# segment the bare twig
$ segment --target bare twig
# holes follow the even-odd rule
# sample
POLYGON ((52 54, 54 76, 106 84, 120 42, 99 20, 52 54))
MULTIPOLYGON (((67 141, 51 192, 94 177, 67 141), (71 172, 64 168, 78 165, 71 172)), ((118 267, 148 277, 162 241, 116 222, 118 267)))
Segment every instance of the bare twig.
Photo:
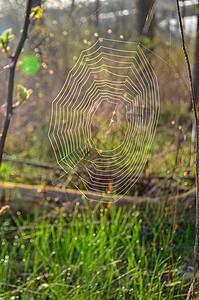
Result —
POLYGON ((1 165, 2 159, 7 133, 9 128, 10 122, 12 116, 13 108, 13 97, 14 81, 16 65, 26 39, 27 39, 27 36, 29 24, 29 17, 32 5, 32 0, 28 0, 27 3, 25 19, 22 34, 17 48, 15 53, 13 57, 11 57, 11 62, 9 66, 9 77, 8 90, 7 105, 7 109, 2 135, 0 141, 0 167, 1 165))
MULTIPOLYGON (((38 168, 45 169, 50 171, 54 171, 63 172, 63 169, 60 167, 53 165, 46 164, 42 163, 34 162, 21 159, 15 159, 11 157, 4 156, 2 159, 3 162, 10 162, 14 164, 25 165, 30 166, 34 168, 38 168)), ((139 179, 140 181, 145 180, 150 181, 154 180, 161 181, 160 185, 161 185, 165 182, 161 182, 164 181, 169 181, 167 180, 176 181, 181 180, 181 181, 185 180, 184 181, 188 180, 193 181, 195 177, 190 175, 184 176, 171 175, 173 171, 173 174, 175 170, 172 170, 172 172, 170 172, 165 176, 159 176, 152 174, 151 174, 148 176, 144 175, 144 174, 139 177, 139 179)), ((157 188, 157 187, 158 186, 154 187, 157 188)))
POLYGON ((8 205, 3 206, 0 210, 0 216, 4 214, 6 211, 10 209, 10 206, 8 205))
POLYGON ((184 31, 182 22, 182 18, 180 9, 179 0, 176 0, 177 5, 177 9, 179 20, 181 34, 182 40, 182 45, 187 65, 189 77, 190 84, 191 88, 192 104, 195 121, 196 135, 196 220, 195 225, 196 227, 195 232, 195 236, 194 257, 193 265, 194 269, 193 276, 193 281, 191 287, 188 292, 187 299, 191 299, 192 298, 194 294, 196 278, 196 274, 198 269, 198 265, 197 261, 198 257, 198 248, 199 226, 199 127, 197 109, 197 104, 195 95, 194 90, 192 75, 190 63, 188 53, 186 47, 184 35, 184 31))
POLYGON ((33 167, 38 168, 49 170, 56 171, 61 171, 59 172, 63 171, 63 169, 59 167, 51 165, 38 163, 24 160, 20 159, 14 159, 10 157, 4 157, 3 156, 2 161, 7 162, 11 162, 15 164, 18 164, 25 165, 33 167))

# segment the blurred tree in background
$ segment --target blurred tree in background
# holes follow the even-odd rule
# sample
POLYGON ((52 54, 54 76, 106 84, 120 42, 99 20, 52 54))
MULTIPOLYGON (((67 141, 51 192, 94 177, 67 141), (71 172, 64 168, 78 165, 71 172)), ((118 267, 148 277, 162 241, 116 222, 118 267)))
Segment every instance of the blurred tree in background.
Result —
POLYGON ((138 0, 137 3, 137 11, 138 9, 137 18, 137 28, 138 36, 142 36, 143 35, 147 37, 151 40, 153 40, 155 35, 155 5, 156 0, 138 0))
MULTIPOLYGON (((46 131, 49 124, 52 99, 56 97, 62 87, 68 72, 74 65, 81 51, 91 46, 99 37, 136 42, 140 35, 144 35, 150 42, 146 45, 151 48, 150 40, 154 39, 153 43, 156 54, 162 58, 162 63, 157 63, 157 59, 153 55, 152 64, 159 80, 161 101, 162 105, 178 101, 185 102, 189 94, 189 90, 186 83, 186 70, 179 45, 180 37, 176 16, 174 12, 176 9, 174 1, 162 1, 142 0, 138 1, 126 0, 111 0, 106 2, 102 0, 88 1, 71 0, 67 1, 42 1, 43 17, 34 21, 34 26, 31 26, 29 37, 22 52, 16 74, 16 84, 21 82, 29 89, 33 89, 31 100, 14 115, 10 132, 22 140, 26 132, 30 133, 33 139, 38 139, 35 135, 36 129, 44 126, 46 131), (28 56, 33 56, 38 60, 39 68, 35 76, 25 74, 19 64, 28 56), (184 88, 178 88, 183 83, 184 88), (164 61, 170 65, 165 64, 164 61)), ((0 9, 0 26, 1 30, 12 27, 16 38, 13 42, 13 47, 16 46, 16 42, 19 37, 22 26, 25 1, 21 0, 15 1, 0 0, 4 9, 0 9)), ((6 97, 7 71, 3 69, 7 62, 1 58, 0 63, 1 72, 0 77, 0 84, 1 90, 0 105, 3 105, 6 97)), ((191 51, 193 60, 193 31, 188 31, 187 18, 185 14, 186 36, 190 43, 191 51)), ((0 128, 1 130, 4 111, 0 109, 0 128)), ((188 6, 186 13, 190 10, 188 6)), ((192 14, 197 12, 191 10, 192 14)))

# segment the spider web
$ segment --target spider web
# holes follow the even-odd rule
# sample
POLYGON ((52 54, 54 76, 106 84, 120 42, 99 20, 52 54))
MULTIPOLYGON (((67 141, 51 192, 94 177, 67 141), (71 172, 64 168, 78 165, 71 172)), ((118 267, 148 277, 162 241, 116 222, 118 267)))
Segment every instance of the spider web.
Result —
POLYGON ((100 195, 106 201, 117 201, 132 188, 142 173, 149 156, 151 146, 157 126, 160 104, 157 78, 140 44, 99 38, 93 46, 83 51, 75 65, 69 72, 62 89, 52 104, 52 112, 49 133, 49 138, 55 154, 57 162, 67 174, 73 173, 73 184, 79 189, 92 192, 84 196, 91 201, 95 195, 100 195))

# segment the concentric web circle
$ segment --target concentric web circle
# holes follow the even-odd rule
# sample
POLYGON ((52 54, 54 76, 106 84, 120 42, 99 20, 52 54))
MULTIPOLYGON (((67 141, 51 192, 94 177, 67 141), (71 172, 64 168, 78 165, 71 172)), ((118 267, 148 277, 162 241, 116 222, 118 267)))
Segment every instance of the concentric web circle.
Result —
POLYGON ((74 177, 73 182, 77 187, 89 192, 84 196, 91 200, 100 194, 105 201, 116 201, 129 191, 141 175, 146 164, 158 121, 160 102, 157 78, 141 46, 135 43, 130 43, 100 38, 93 46, 82 52, 77 62, 68 75, 61 91, 52 104, 52 112, 49 136, 58 163, 68 175, 72 172, 74 177))

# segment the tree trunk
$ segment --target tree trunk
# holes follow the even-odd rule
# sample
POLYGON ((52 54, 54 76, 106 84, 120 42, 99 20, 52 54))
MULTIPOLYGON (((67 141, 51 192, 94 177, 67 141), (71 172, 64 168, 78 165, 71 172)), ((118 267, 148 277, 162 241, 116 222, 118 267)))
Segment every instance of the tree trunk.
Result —
POLYGON ((100 4, 100 0, 96 0, 96 28, 99 29, 99 12, 100 4))
POLYGON ((138 37, 145 36, 151 39, 152 40, 154 39, 155 31, 155 6, 156 0, 137 0, 137 6, 138 16, 137 22, 138 26, 137 29, 138 37))
POLYGON ((72 12, 73 11, 75 7, 75 0, 72 0, 71 7, 72 12))

